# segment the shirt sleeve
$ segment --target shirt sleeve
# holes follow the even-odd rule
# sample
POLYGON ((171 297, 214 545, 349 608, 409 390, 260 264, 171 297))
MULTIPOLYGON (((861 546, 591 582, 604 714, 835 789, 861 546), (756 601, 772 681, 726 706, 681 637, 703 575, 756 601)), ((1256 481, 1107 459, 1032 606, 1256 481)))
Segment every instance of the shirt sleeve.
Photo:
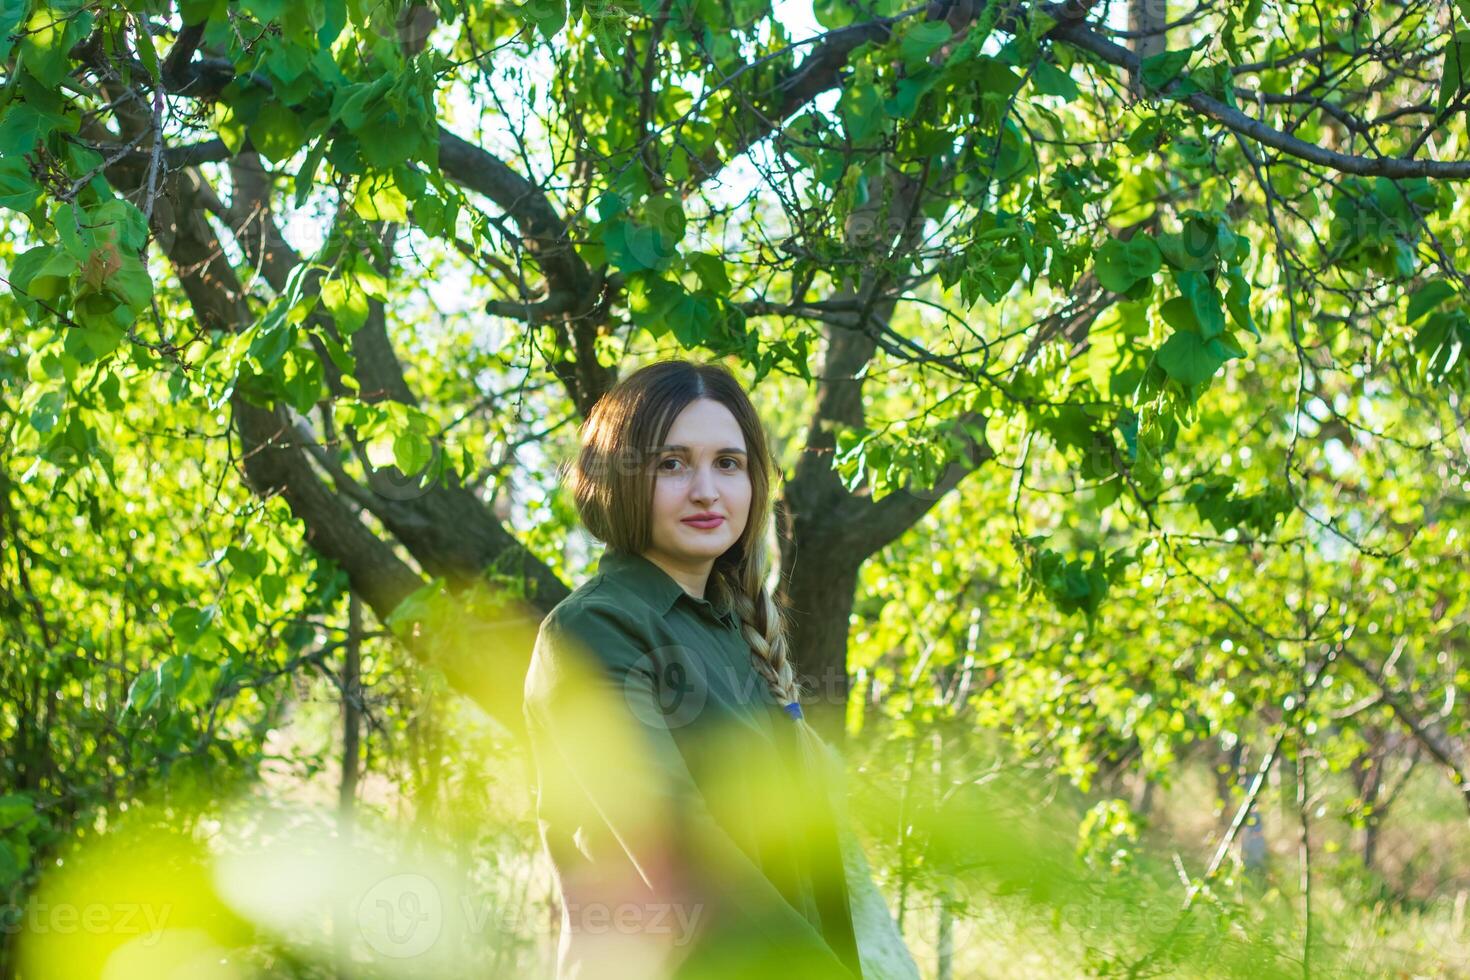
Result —
POLYGON ((540 626, 525 689, 525 715, 542 785, 542 799, 556 799, 564 825, 575 827, 594 853, 599 839, 621 852, 657 900, 689 902, 704 921, 710 941, 697 944, 678 976, 756 976, 767 970, 849 980, 854 977, 814 925, 796 910, 713 815, 670 730, 659 700, 651 642, 629 614, 614 607, 587 604, 555 609, 540 626))

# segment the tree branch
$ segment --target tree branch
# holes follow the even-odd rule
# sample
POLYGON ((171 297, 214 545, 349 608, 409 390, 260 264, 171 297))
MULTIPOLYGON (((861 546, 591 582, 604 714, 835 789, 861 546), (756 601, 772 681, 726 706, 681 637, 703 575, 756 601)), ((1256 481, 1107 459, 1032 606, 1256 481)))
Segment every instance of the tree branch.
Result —
MULTIPOLYGON (((1291 136, 1243 113, 1202 92, 1192 92, 1177 101, 1235 131, 1297 158, 1344 173, 1395 178, 1427 177, 1441 179, 1470 179, 1470 161, 1438 161, 1388 157, 1372 158, 1341 153, 1291 136)), ((1052 29, 1050 36, 1094 55, 1103 61, 1134 73, 1139 72, 1139 59, 1129 50, 1101 36, 1082 23, 1063 20, 1052 29)), ((1180 84, 1176 81, 1164 87, 1160 94, 1167 95, 1180 84)))
POLYGON ((1343 656, 1368 678, 1380 693, 1383 701, 1413 736, 1417 743, 1448 771, 1451 780, 1466 806, 1470 811, 1470 776, 1465 769, 1424 725, 1403 703, 1403 698, 1391 688, 1386 677, 1374 670, 1352 651, 1344 647, 1343 656))
POLYGON ((202 21, 182 28, 161 67, 161 75, 165 84, 171 87, 186 84, 190 63, 199 46, 204 34, 206 22, 202 21))

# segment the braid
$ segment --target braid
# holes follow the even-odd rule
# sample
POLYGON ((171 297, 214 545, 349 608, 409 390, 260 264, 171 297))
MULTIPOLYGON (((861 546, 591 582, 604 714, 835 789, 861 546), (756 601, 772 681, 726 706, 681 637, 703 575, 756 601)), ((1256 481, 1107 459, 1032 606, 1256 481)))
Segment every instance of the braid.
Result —
POLYGON ((731 603, 741 623, 742 634, 751 650, 753 666, 765 680, 772 694, 780 705, 800 701, 800 691, 788 654, 788 646, 782 613, 763 584, 758 585, 754 597, 727 579, 724 584, 730 595, 731 603))

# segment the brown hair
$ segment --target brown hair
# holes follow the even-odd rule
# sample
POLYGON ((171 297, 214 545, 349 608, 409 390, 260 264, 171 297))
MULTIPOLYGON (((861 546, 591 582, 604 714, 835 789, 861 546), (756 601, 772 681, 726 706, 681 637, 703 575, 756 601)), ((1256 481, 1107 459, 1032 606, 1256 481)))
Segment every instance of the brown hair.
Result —
POLYGON ((750 399, 736 377, 723 365, 675 359, 650 363, 620 380, 596 403, 580 428, 581 450, 563 478, 570 488, 581 520, 590 533, 610 547, 640 555, 652 544, 651 515, 655 474, 653 448, 662 444, 676 417, 694 400, 707 397, 725 406, 737 420, 745 440, 752 491, 749 515, 740 539, 715 561, 708 585, 732 603, 751 651, 753 664, 780 705, 798 702, 800 692, 789 660, 785 618, 764 585, 767 568, 765 529, 771 513, 771 474, 774 469, 763 427, 750 399))

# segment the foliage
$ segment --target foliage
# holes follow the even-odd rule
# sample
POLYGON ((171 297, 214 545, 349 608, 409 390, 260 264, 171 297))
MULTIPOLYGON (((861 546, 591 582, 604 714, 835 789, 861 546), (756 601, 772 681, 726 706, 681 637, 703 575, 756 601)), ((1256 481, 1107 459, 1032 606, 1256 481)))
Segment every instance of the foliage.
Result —
MULTIPOLYGON (((5 660, 0 665, 0 886, 15 904, 41 887, 47 862, 136 803, 264 792, 280 733, 315 677, 353 705, 348 648, 366 658, 360 682, 396 692, 374 732, 396 776, 421 722, 414 689, 441 675, 512 729, 525 633, 499 630, 519 603, 547 603, 585 570, 589 544, 555 478, 582 418, 623 365, 672 354, 723 360, 751 386, 775 437, 798 553, 856 594, 823 596, 847 631, 848 727, 864 753, 912 765, 935 732, 967 747, 988 733, 1076 796, 1058 856, 1164 896, 1205 893, 1221 934, 1240 924, 1274 963, 1314 944, 1210 893, 1223 868, 1197 840, 1185 884, 1134 854, 1150 828, 1122 790, 1206 775, 1247 824, 1253 766, 1335 787, 1302 821, 1351 825, 1365 856, 1412 772, 1434 774, 1451 834, 1464 835, 1467 794, 1466 661, 1466 258, 1470 9, 1462 2, 1165 5, 1155 33, 1124 30, 1123 3, 814 3, 807 9, 755 0, 476 0, 0 0, 0 323, 0 541, 5 660), (385 628, 352 626, 349 591, 385 628)), ((343 748, 323 729, 287 754, 293 779, 310 785, 343 748)), ((914 886, 941 891, 967 861, 950 838, 914 886)), ((909 883, 915 853, 870 833, 909 883)), ((479 780, 468 777, 461 812, 477 814, 479 780)))

